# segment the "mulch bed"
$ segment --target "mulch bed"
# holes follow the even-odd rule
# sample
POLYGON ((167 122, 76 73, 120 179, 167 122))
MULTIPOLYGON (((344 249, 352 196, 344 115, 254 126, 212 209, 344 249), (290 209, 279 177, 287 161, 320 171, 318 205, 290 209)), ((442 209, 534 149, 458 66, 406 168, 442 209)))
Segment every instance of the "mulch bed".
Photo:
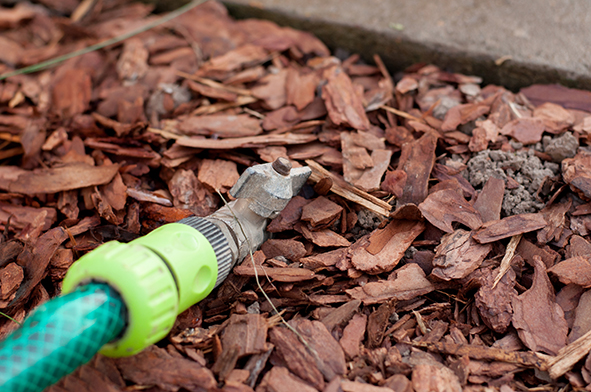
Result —
MULTIPOLYGON (((591 388, 591 345, 591 242, 591 93, 554 86, 531 86, 516 94, 496 85, 481 86, 481 78, 451 73, 423 63, 392 76, 376 55, 371 66, 355 55, 338 59, 313 35, 260 20, 234 21, 220 3, 208 2, 170 22, 111 47, 73 58, 50 70, 11 77, 0 85, 0 310, 20 322, 41 303, 58 294, 67 268, 80 256, 109 240, 129 241, 162 225, 191 215, 206 216, 223 205, 217 191, 225 195, 246 167, 287 156, 295 167, 307 164, 314 172, 305 188, 267 228, 274 234, 251 259, 245 259, 213 294, 181 315, 167 339, 135 356, 115 360, 98 356, 49 391, 328 391, 332 392, 423 391, 560 391, 591 388), (262 287, 254 281, 258 271, 262 287)), ((77 1, 40 0, 37 4, 21 3, 0 12, 0 73, 32 64, 117 36, 156 18, 148 5, 119 0, 77 1)), ((0 318, 0 339, 16 329, 17 323, 0 318)))

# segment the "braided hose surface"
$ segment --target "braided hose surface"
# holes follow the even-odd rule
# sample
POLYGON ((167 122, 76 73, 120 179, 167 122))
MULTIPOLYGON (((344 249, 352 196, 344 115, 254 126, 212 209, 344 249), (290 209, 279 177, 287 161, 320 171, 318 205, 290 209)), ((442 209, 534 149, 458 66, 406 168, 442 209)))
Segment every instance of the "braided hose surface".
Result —
POLYGON ((25 320, 22 326, 0 343, 0 392, 40 392, 91 359, 103 345, 117 337, 125 327, 126 313, 125 305, 118 293, 106 284, 92 283, 80 287, 71 293, 57 297, 40 306, 25 320))

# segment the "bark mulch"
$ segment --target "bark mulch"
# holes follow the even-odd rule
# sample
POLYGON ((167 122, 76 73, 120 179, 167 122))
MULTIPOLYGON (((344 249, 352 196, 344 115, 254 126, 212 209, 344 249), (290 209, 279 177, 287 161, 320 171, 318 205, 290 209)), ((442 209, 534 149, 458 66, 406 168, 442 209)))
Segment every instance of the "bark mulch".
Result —
MULTIPOLYGON (((482 86, 480 77, 450 73, 431 65, 416 65, 392 76, 376 55, 371 65, 356 55, 338 59, 313 35, 260 20, 233 20, 219 2, 208 2, 166 24, 110 47, 73 58, 50 70, 7 78, 0 89, 0 310, 20 322, 41 303, 58 294, 66 269, 80 256, 109 240, 129 241, 161 225, 194 214, 204 217, 223 205, 216 191, 226 195, 245 167, 287 156, 295 167, 307 164, 314 171, 309 182, 267 229, 275 235, 245 261, 208 298, 182 313, 168 338, 133 357, 111 360, 100 355, 48 391, 284 391, 371 392, 580 390, 591 387, 591 242, 591 93, 554 86, 530 86, 517 94, 495 85, 482 86), (254 281, 255 270, 272 305, 254 281)), ((32 64, 114 37, 155 19, 148 5, 120 0, 74 1, 41 0, 0 10, 0 73, 32 64)), ((0 318, 0 339, 16 329, 17 323, 0 318)))

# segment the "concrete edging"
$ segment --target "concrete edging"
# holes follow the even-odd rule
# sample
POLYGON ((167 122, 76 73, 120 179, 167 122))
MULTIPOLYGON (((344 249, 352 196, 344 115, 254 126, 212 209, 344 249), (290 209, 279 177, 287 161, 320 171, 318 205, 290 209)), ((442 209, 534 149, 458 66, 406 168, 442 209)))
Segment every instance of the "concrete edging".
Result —
MULTIPOLYGON (((379 25, 364 24, 365 17, 360 14, 359 23, 349 23, 338 16, 307 16, 300 12, 294 12, 287 4, 298 4, 297 0, 288 0, 276 6, 277 1, 251 2, 247 0, 228 0, 223 2, 233 16, 239 19, 250 18, 259 18, 271 20, 278 24, 308 31, 316 35, 332 49, 342 48, 354 53, 359 53, 370 63, 373 53, 378 53, 392 72, 400 71, 412 64, 422 62, 435 64, 446 70, 483 77, 485 84, 492 83, 504 86, 513 90, 536 83, 558 83, 571 87, 591 89, 591 73, 581 72, 585 67, 558 68, 553 61, 542 56, 533 57, 531 61, 521 60, 519 54, 517 48, 510 48, 509 54, 513 58, 499 66, 494 63, 500 54, 458 49, 458 45, 446 45, 423 39, 412 39, 407 35, 379 25), (262 3, 270 3, 263 8, 262 3), (259 4, 254 7, 251 3, 259 4)), ((415 1, 417 7, 431 2, 427 1, 415 1)), ((459 30, 457 36, 466 35, 471 32, 459 30)), ((344 8, 351 1, 359 0, 342 0, 344 8)), ((539 6, 544 6, 549 0, 539 1, 539 6)), ((308 9, 315 7, 313 2, 308 1, 308 9)), ((535 41, 542 38, 533 36, 530 40, 535 41)), ((535 45, 543 45, 543 42, 534 42, 535 45)), ((500 39, 511 39, 505 35, 500 39)), ((513 0, 509 2, 521 2, 521 0, 513 0)), ((471 37, 459 37, 467 40, 471 37)), ((464 0, 453 0, 458 3, 464 0)), ((566 33, 565 40, 569 38, 566 33)), ((445 18, 446 14, 439 17, 445 18)), ((589 39, 591 43, 591 33, 589 39)))

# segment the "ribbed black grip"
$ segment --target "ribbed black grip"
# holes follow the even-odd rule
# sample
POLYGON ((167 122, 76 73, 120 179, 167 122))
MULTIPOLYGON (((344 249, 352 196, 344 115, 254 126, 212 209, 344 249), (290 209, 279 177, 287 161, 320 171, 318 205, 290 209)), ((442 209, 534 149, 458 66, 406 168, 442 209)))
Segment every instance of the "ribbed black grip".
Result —
POLYGON ((216 256, 218 267, 218 274, 215 286, 216 287, 224 281, 230 272, 232 265, 232 258, 229 246, 226 238, 218 226, 203 218, 192 216, 178 221, 178 222, 189 226, 197 230, 204 235, 213 248, 216 256))

